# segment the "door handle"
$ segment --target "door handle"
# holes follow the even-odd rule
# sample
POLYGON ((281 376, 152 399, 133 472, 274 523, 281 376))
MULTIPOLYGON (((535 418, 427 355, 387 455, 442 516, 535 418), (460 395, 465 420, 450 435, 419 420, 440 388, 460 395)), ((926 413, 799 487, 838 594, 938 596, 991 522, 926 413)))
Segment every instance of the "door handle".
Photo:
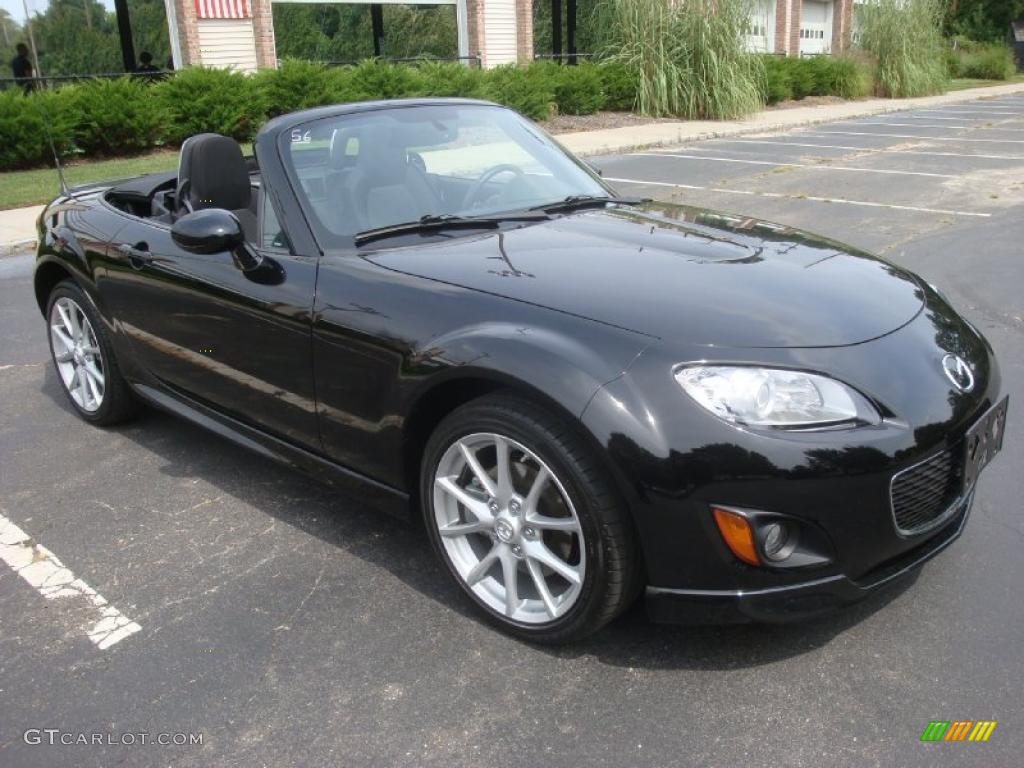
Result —
POLYGON ((154 261, 156 257, 148 249, 148 245, 144 242, 140 242, 133 246, 125 244, 119 246, 119 251, 124 255, 128 257, 129 261, 133 267, 139 268, 154 261))

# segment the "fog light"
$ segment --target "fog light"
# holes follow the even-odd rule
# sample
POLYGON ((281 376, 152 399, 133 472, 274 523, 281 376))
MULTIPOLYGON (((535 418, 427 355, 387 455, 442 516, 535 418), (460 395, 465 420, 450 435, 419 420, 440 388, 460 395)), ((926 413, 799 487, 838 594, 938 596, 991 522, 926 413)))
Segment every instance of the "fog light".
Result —
POLYGON ((716 507, 712 507, 713 516, 724 541, 735 556, 745 563, 756 566, 761 565, 754 542, 753 532, 747 519, 739 513, 716 507))
POLYGON ((791 537, 788 525, 780 523, 771 523, 763 528, 763 553, 767 559, 776 562, 786 559, 792 552, 794 547, 791 543, 791 537))

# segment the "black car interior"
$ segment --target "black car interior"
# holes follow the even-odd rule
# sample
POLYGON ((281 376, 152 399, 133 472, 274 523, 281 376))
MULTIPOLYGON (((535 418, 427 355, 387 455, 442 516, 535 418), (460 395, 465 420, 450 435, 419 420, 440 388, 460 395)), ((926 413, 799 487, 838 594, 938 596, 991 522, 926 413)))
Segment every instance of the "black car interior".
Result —
MULTIPOLYGON (((488 200, 501 200, 513 208, 517 201, 531 199, 535 193, 525 174, 514 166, 499 163, 479 177, 465 178, 457 175, 430 173, 418 149, 423 149, 425 126, 356 124, 332 129, 324 146, 304 146, 291 153, 291 161, 306 198, 319 221, 331 232, 352 234, 402 222, 415 221, 426 215, 452 213, 464 207, 474 208, 488 200)), ((453 135, 437 128, 434 145, 453 142, 453 135)))
POLYGON ((112 187, 105 195, 106 200, 117 208, 136 216, 167 224, 190 212, 208 208, 223 208, 236 214, 249 242, 257 244, 261 241, 259 221, 263 198, 258 167, 254 158, 245 158, 237 141, 223 135, 208 133, 189 137, 181 147, 178 170, 153 174, 129 180, 112 187))
MULTIPOLYGON (((415 221, 426 215, 447 213, 473 201, 500 198, 512 203, 530 197, 531 189, 522 172, 512 166, 499 164, 477 179, 428 173, 422 156, 408 145, 410 139, 399 127, 357 126, 333 130, 328 145, 294 153, 298 178, 317 217, 334 233, 354 233, 407 221, 415 221), (514 171, 510 179, 495 180, 497 175, 514 171)), ((271 204, 263 193, 259 169, 255 158, 245 158, 236 140, 209 132, 188 138, 181 147, 178 170, 147 175, 117 184, 105 193, 106 202, 132 215, 168 225, 189 212, 209 208, 228 209, 238 217, 248 242, 263 247, 287 247, 271 204)))

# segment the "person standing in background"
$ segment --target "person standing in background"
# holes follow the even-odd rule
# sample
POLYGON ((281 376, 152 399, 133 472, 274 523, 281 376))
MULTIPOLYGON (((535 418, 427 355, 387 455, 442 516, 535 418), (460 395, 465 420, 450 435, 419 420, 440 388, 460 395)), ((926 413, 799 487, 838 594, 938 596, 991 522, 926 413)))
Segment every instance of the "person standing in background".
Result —
POLYGON ((27 94, 35 89, 34 72, 27 46, 23 43, 18 43, 16 47, 17 55, 12 59, 11 64, 13 76, 18 83, 22 85, 24 92, 27 94))

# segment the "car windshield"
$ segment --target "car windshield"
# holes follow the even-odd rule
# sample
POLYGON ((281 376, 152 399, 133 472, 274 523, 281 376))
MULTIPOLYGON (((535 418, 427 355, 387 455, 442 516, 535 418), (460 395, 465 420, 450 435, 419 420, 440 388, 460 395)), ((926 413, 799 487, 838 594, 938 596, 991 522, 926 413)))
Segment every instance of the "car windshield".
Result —
POLYGON ((283 138, 283 154, 319 238, 327 245, 341 245, 357 234, 436 216, 461 217, 484 217, 528 209, 575 196, 606 196, 608 192, 588 169, 564 151, 533 124, 509 110, 493 105, 454 105, 405 106, 330 117, 299 125, 283 138))

